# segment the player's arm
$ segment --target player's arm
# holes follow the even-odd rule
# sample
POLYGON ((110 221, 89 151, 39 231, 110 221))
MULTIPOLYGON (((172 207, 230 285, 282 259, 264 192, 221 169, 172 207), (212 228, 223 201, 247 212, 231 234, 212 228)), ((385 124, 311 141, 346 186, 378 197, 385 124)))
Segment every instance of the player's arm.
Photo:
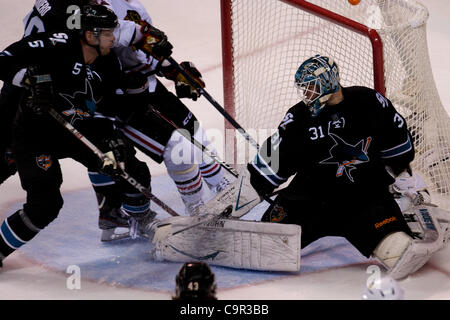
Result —
POLYGON ((397 111, 389 100, 377 92, 376 97, 378 101, 378 107, 376 119, 377 123, 383 124, 380 128, 379 137, 381 141, 380 156, 386 165, 387 170, 395 180, 390 187, 391 192, 399 198, 405 196, 412 200, 413 203, 417 204, 425 202, 430 202, 430 195, 426 189, 426 185, 419 175, 413 172, 410 165, 414 158, 415 152, 411 134, 408 129, 406 121, 397 111))
POLYGON ((296 144, 297 139, 293 139, 296 133, 294 129, 296 125, 295 118, 290 109, 280 124, 277 131, 268 138, 262 145, 254 159, 248 165, 248 169, 251 175, 250 182, 255 189, 261 196, 266 195, 271 193, 282 184, 287 181, 289 177, 295 173, 295 169, 291 162, 296 158, 295 151, 299 148, 296 144))
MULTIPOLYGON (((175 82, 176 95, 180 98, 189 98, 196 101, 200 94, 192 84, 178 71, 176 67, 170 64, 166 59, 171 56, 173 47, 164 32, 153 26, 150 22, 150 17, 144 15, 141 20, 135 22, 129 21, 125 21, 121 26, 121 33, 128 34, 125 38, 132 38, 131 42, 133 47, 142 51, 159 61, 157 70, 157 74, 175 82)), ((192 62, 186 61, 179 64, 203 89, 205 85, 200 72, 192 62)))
POLYGON ((26 71, 27 67, 35 65, 50 65, 54 60, 55 53, 61 45, 66 45, 69 39, 68 33, 42 33, 36 35, 25 37, 9 46, 0 53, 0 80, 12 82, 15 86, 20 86, 26 71))
POLYGON ((380 157, 388 167, 389 166, 392 171, 395 175, 398 175, 409 168, 409 165, 414 158, 415 151, 411 135, 408 129, 406 121, 397 111, 389 100, 378 92, 375 93, 376 103, 374 121, 376 121, 378 129, 378 137, 380 148, 380 157))

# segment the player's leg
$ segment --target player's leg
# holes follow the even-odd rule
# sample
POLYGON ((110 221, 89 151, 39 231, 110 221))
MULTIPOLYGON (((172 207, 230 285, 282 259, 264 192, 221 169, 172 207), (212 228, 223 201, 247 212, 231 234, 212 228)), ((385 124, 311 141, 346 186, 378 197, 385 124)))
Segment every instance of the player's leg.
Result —
POLYGON ((347 217, 353 221, 353 228, 347 228, 344 235, 362 254, 368 257, 373 256, 385 266, 390 276, 395 279, 403 278, 418 270, 431 258, 432 254, 442 248, 445 244, 444 233, 433 213, 431 208, 424 206, 416 206, 410 209, 409 221, 404 217, 408 217, 401 210, 388 190, 380 189, 376 191, 372 190, 364 194, 359 194, 356 201, 358 205, 353 207, 357 210, 346 210, 351 214, 347 217), (421 232, 412 232, 409 222, 417 222, 421 227, 421 232))
MULTIPOLYGON (((129 236, 134 237, 138 235, 145 235, 142 231, 145 224, 154 219, 157 214, 150 209, 150 200, 128 183, 120 179, 116 181, 105 175, 98 169, 98 162, 93 154, 88 151, 87 152, 76 155, 76 159, 85 165, 88 169, 90 179, 96 193, 99 206, 99 226, 102 231, 102 241, 108 241, 123 237, 115 233, 116 228, 126 227, 130 228, 131 234, 123 234, 123 236, 129 236)), ((124 137, 118 132, 111 132, 112 139, 121 139, 121 151, 126 172, 137 179, 140 184, 151 190, 150 183, 151 179, 150 172, 146 164, 136 158, 136 152, 130 141, 124 137)), ((107 147, 103 145, 104 141, 96 143, 103 152, 107 152, 107 147)))
POLYGON ((304 186, 300 180, 295 177, 287 187, 278 193, 273 202, 262 216, 261 221, 266 222, 289 224, 296 224, 302 226, 302 239, 301 244, 302 248, 308 245, 322 237, 332 235, 332 227, 333 223, 328 215, 333 215, 333 212, 329 212, 323 197, 318 190, 314 190, 314 188, 308 188, 304 186))
POLYGON ((158 163, 164 162, 169 175, 173 180, 189 214, 194 214, 197 207, 202 204, 205 196, 202 176, 199 169, 198 161, 195 160, 194 154, 199 154, 199 151, 184 137, 180 134, 168 123, 160 118, 156 114, 150 112, 138 112, 129 117, 126 124, 121 129, 125 136, 132 141, 136 148, 137 148, 158 163))
POLYGON ((17 110, 22 92, 22 89, 7 83, 4 83, 0 95, 0 111, 2 115, 0 118, 0 184, 17 172, 16 166, 13 153, 11 146, 12 134, 11 130, 13 121, 17 110))
POLYGON ((8 217, 1 223, 0 230, 0 261, 29 241, 56 218, 63 204, 63 200, 59 189, 62 182, 62 176, 60 166, 57 160, 51 154, 31 153, 26 152, 24 149, 18 151, 16 157, 18 170, 23 189, 27 192, 27 200, 22 209, 18 210, 8 217))
POLYGON ((125 237, 129 237, 129 230, 124 230, 124 232, 118 232, 120 228, 124 228, 129 229, 130 225, 129 218, 121 209, 122 203, 120 186, 119 186, 109 177, 101 173, 92 171, 88 173, 92 185, 95 192, 99 211, 98 226, 102 230, 101 237, 101 241, 109 241, 119 239, 125 237))
MULTIPOLYGON (((161 113, 175 123, 178 127, 186 129, 190 134, 192 136, 196 135, 196 139, 205 146, 206 146, 215 154, 216 150, 209 140, 204 130, 196 118, 188 108, 178 97, 168 90, 159 82, 158 82, 154 93, 150 93, 150 103, 161 113)), ((212 161, 212 159, 208 157, 203 157, 202 161, 199 164, 202 175, 208 186, 215 193, 223 189, 230 183, 223 168, 212 161)))

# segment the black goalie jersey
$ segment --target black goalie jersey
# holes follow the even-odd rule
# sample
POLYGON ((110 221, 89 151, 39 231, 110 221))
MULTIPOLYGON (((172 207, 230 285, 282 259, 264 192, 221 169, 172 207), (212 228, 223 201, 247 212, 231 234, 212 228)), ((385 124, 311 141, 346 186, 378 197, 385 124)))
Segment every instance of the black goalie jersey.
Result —
POLYGON ((405 120, 395 109, 389 100, 379 93, 371 89, 363 87, 349 87, 343 89, 344 100, 337 105, 326 106, 318 116, 313 119, 303 101, 289 109, 277 130, 262 146, 259 153, 249 165, 249 169, 252 175, 252 183, 257 190, 270 191, 287 181, 290 176, 297 174, 296 180, 306 188, 319 192, 332 193, 366 189, 378 186, 386 186, 394 181, 384 167, 389 164, 395 171, 400 171, 408 167, 414 156, 414 148, 405 120))

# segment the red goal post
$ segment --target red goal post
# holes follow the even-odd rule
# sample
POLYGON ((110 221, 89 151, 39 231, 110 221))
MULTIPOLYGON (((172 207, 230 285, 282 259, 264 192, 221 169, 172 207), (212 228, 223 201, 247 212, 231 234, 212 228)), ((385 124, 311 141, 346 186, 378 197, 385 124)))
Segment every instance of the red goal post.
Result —
MULTIPOLYGON (((260 143, 275 130, 286 110, 298 101, 293 82, 295 72, 302 61, 317 53, 332 56, 341 68, 341 82, 344 86, 361 85, 373 88, 388 97, 407 121, 414 138, 416 157, 413 166, 426 181, 436 203, 448 208, 450 196, 450 123, 449 118, 440 100, 433 78, 426 40, 426 24, 428 13, 426 7, 416 0, 361 0, 359 5, 352 5, 346 0, 221 0, 223 77, 225 109, 260 143)), ((226 134, 227 160, 233 155, 235 161, 242 143, 234 143, 238 136, 230 134, 232 127, 225 121, 226 134)))

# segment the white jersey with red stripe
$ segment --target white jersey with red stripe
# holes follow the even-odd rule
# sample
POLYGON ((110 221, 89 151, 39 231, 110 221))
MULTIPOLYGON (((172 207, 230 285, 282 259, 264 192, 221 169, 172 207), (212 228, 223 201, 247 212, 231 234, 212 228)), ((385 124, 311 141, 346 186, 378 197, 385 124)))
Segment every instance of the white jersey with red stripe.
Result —
POLYGON ((139 71, 143 73, 153 73, 148 77, 149 83, 149 91, 153 92, 156 86, 156 78, 154 72, 157 65, 158 61, 152 57, 139 50, 135 50, 129 45, 134 41, 136 30, 136 24, 140 21, 145 21, 150 24, 152 24, 152 20, 145 8, 138 0, 108 0, 109 6, 116 14, 118 17, 120 26, 119 33, 116 37, 120 45, 114 49, 120 60, 125 71, 139 71))

